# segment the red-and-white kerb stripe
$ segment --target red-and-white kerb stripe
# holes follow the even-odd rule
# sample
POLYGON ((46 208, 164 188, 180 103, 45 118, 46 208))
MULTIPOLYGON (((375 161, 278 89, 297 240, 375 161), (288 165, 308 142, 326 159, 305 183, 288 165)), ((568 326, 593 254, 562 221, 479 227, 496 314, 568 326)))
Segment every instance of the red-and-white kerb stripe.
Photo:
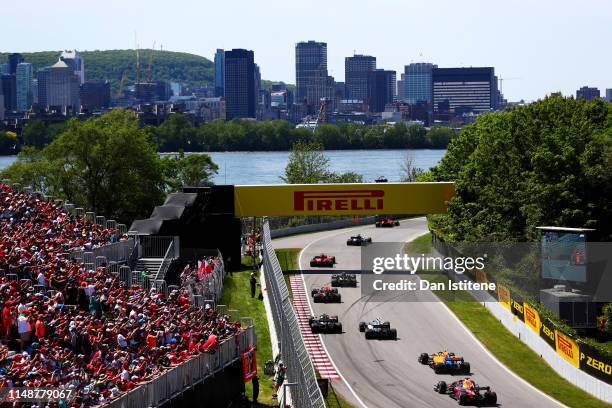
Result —
POLYGON ((300 329, 305 342, 306 348, 313 362, 315 368, 320 374, 322 378, 326 378, 332 380, 337 380, 341 379, 331 362, 327 353, 322 345, 320 335, 311 333, 309 323, 309 319, 311 315, 311 310, 306 292, 300 275, 292 275, 290 278, 290 284, 293 296, 292 299, 300 329))

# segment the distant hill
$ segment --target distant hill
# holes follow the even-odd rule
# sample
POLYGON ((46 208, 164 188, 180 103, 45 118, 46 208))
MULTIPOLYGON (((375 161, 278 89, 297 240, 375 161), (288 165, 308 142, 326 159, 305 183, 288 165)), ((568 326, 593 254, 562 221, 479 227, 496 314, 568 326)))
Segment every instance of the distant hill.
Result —
MULTIPOLYGON (((152 79, 184 83, 195 86, 208 86, 214 84, 214 63, 207 58, 193 54, 159 50, 143 49, 141 53, 141 79, 146 80, 149 61, 152 61, 152 79)), ((106 50, 102 51, 80 51, 85 60, 86 80, 107 79, 112 83, 113 92, 117 89, 125 72, 126 75, 125 85, 131 85, 135 80, 136 50, 106 50)), ((35 71, 54 64, 62 51, 44 51, 31 53, 22 53, 25 61, 33 64, 35 71)), ((0 63, 6 62, 8 53, 0 53, 0 63)), ((263 88, 268 88, 273 81, 263 81, 263 88)))

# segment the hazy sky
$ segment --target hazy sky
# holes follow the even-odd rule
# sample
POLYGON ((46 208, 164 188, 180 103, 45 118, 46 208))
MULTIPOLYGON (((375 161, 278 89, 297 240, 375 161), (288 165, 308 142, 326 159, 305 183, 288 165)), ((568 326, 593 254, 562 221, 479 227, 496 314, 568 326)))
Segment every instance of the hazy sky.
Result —
POLYGON ((612 0, 519 0, 515 1, 477 0, 305 0, 229 0, 221 1, 199 0, 108 0, 92 2, 80 0, 3 0, 0 28, 0 51, 34 51, 73 48, 81 50, 134 48, 136 31, 141 48, 150 48, 155 40, 167 50, 188 52, 212 58, 216 48, 242 48, 253 49, 264 79, 295 81, 294 43, 310 39, 328 42, 328 68, 337 81, 344 80, 344 58, 354 52, 376 56, 378 68, 398 70, 398 80, 404 65, 413 61, 433 62, 442 67, 461 66, 494 66, 498 75, 507 78, 503 85, 504 93, 509 100, 533 100, 555 91, 572 94, 582 85, 612 88, 612 0))

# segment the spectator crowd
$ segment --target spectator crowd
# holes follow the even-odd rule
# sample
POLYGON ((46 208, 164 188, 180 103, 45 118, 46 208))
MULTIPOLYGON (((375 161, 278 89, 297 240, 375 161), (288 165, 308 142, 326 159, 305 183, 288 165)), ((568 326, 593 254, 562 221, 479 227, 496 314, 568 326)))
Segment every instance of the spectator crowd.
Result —
POLYGON ((0 184, 0 366, 0 387, 50 387, 75 390, 76 398, 69 402, 68 406, 91 406, 103 404, 167 370, 203 352, 213 352, 219 343, 241 329, 239 323, 232 323, 227 316, 219 316, 211 307, 195 308, 186 289, 180 288, 166 295, 153 289, 148 291, 135 285, 129 287, 104 265, 91 270, 69 256, 71 251, 93 249, 125 238, 112 229, 107 229, 70 214, 60 205, 36 196, 13 191, 8 185, 0 184))

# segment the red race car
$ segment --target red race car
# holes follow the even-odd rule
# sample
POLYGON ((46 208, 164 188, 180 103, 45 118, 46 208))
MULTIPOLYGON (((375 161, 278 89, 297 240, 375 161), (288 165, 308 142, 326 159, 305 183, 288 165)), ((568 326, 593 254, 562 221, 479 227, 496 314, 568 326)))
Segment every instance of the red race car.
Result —
POLYGON ((311 259, 310 264, 311 267, 333 267, 333 266, 336 262, 336 261, 335 257, 326 255, 325 254, 321 254, 316 256, 311 259))
POLYGON ((314 303, 341 303, 341 296, 338 292, 338 288, 332 288, 325 286, 319 289, 312 289, 311 294, 313 298, 314 303))
POLYGON ((377 221, 376 220, 375 226, 378 228, 391 228, 395 226, 400 226, 399 221, 396 221, 390 218, 384 218, 377 221))
POLYGON ((467 377, 465 379, 453 382, 448 384, 443 381, 439 381, 434 387, 434 391, 441 394, 447 394, 458 402, 459 405, 496 406, 497 402, 497 396, 495 392, 491 391, 490 387, 485 387, 477 385, 471 378, 467 377))

